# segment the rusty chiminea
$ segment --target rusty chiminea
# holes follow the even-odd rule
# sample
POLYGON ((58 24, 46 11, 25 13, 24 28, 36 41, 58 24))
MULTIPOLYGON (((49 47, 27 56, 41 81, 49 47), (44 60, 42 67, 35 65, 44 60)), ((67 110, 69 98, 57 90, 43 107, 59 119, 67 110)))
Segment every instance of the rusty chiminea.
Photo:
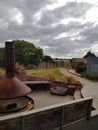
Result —
POLYGON ((31 91, 32 90, 18 79, 15 77, 15 46, 13 42, 5 42, 5 46, 6 60, 6 74, 5 78, 1 81, 0 82, 0 99, 10 99, 19 97, 24 96, 30 93, 31 91))

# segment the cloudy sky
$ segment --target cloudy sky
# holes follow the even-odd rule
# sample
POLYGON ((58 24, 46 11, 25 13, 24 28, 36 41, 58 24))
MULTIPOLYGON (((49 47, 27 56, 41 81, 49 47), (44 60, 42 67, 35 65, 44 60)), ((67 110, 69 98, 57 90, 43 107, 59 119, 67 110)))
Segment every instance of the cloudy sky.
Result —
POLYGON ((5 40, 21 39, 29 41, 35 44, 35 46, 40 47, 43 49, 45 55, 49 55, 53 57, 64 58, 82 57, 90 50, 98 56, 98 0, 0 0, 0 46, 4 45, 5 40))

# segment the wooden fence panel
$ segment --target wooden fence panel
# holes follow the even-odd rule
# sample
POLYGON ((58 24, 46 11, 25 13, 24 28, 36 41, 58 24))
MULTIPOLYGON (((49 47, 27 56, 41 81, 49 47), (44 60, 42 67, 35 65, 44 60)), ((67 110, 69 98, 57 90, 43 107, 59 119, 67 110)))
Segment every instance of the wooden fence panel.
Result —
POLYGON ((19 117, 15 118, 12 118, 7 120, 1 121, 0 122, 0 130, 21 130, 22 125, 21 124, 21 118, 19 117))
POLYGON ((92 98, 88 98, 84 99, 81 99, 77 101, 68 102, 66 103, 62 103, 45 107, 40 109, 37 109, 26 112, 15 114, 0 117, 0 130, 54 130, 58 129, 63 130, 63 127, 71 123, 73 123, 82 119, 85 119, 90 120, 92 107, 92 98))
POLYGON ((24 117, 24 126, 25 130, 33 130, 31 129, 36 130, 42 130, 40 129, 45 130, 50 130, 52 129, 50 128, 55 129, 60 126, 60 108, 56 108, 58 109, 53 109, 45 111, 39 112, 35 114, 31 114, 24 117))

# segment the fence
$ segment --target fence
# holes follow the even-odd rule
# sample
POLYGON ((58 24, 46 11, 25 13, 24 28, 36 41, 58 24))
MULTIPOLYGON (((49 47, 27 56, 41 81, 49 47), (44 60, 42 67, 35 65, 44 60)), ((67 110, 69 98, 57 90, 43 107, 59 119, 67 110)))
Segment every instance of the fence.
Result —
POLYGON ((27 112, 23 112, 15 114, 4 116, 0 117, 0 130, 63 130, 63 129, 65 126, 71 124, 69 123, 74 123, 81 120, 90 120, 92 107, 92 98, 85 98, 83 99, 77 100, 65 103, 61 103, 56 105, 53 105, 45 107, 38 109, 32 110, 27 112))

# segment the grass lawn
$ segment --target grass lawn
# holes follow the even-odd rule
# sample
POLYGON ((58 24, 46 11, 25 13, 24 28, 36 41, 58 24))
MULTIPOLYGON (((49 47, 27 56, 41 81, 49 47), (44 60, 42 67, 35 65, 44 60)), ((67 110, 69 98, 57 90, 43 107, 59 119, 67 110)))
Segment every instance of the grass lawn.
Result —
POLYGON ((50 69, 39 69, 31 70, 27 70, 27 74, 34 74, 38 75, 45 76, 49 74, 51 74, 55 76, 56 78, 60 78, 64 75, 60 72, 60 69, 58 68, 52 68, 50 69))

